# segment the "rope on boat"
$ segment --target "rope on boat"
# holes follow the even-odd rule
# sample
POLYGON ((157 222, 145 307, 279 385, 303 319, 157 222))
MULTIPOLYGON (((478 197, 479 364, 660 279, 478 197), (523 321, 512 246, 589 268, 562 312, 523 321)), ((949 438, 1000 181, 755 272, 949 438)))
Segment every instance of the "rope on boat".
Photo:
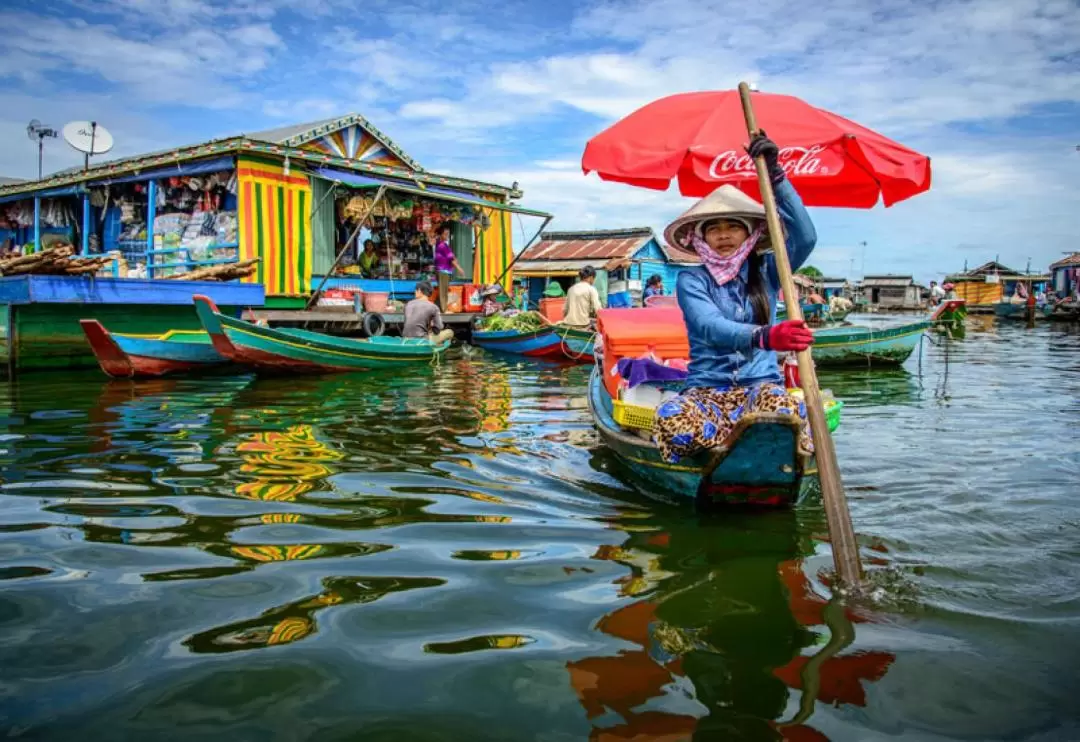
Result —
POLYGON ((598 333, 594 331, 583 347, 581 352, 574 355, 569 348, 566 342, 566 338, 570 332, 568 327, 561 335, 556 329, 556 334, 560 335, 560 348, 564 355, 571 359, 576 361, 586 355, 586 350, 591 343, 595 346, 595 341, 598 333))

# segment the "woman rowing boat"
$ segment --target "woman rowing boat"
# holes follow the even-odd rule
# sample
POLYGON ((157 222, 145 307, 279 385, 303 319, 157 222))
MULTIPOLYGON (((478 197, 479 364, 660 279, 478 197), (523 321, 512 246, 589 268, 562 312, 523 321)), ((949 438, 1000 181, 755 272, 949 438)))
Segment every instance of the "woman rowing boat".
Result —
MULTIPOLYGON (((724 185, 693 206, 664 230, 668 243, 695 249, 703 265, 679 274, 676 292, 688 331, 690 350, 689 376, 682 394, 658 408, 653 436, 665 460, 671 463, 724 443, 740 416, 756 412, 797 414, 804 419, 799 448, 812 453, 804 403, 786 393, 775 352, 805 350, 813 341, 812 333, 803 320, 775 321, 779 279, 774 257, 765 251, 767 244, 764 207, 734 187, 724 185)), ((786 245, 793 270, 804 264, 816 242, 816 232, 806 209, 778 162, 778 146, 763 134, 755 137, 747 149, 752 157, 765 156, 786 235, 786 245)))

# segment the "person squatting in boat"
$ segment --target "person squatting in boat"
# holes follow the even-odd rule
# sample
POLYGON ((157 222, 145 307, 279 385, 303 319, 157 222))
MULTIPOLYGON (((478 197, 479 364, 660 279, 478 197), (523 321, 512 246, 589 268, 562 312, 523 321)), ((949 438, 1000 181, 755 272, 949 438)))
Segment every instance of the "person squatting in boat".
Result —
MULTIPOLYGON (((806 453, 813 450, 804 403, 786 392, 775 352, 806 350, 813 342, 812 332, 803 320, 774 321, 780 282, 774 256, 769 252, 764 207, 731 185, 724 185, 691 207, 664 230, 667 242, 696 250, 702 265, 679 273, 676 293, 688 332, 690 349, 689 375, 682 394, 658 407, 653 437, 666 461, 673 462, 723 444, 741 415, 754 412, 775 412, 799 415, 803 421, 799 444, 806 453)), ((807 260, 816 243, 816 230, 800 198, 778 163, 778 146, 763 133, 753 138, 747 150, 753 157, 765 156, 786 238, 786 248, 794 271, 807 260)))

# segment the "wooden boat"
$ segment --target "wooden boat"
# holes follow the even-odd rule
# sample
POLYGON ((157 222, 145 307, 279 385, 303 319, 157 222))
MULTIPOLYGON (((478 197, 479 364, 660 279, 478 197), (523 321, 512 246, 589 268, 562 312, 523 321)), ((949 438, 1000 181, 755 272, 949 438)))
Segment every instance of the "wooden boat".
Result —
POLYGON ((595 331, 590 329, 582 329, 565 326, 558 326, 556 330, 561 340, 560 350, 566 358, 573 361, 583 363, 592 363, 595 359, 594 352, 595 340, 597 336, 595 331))
POLYGON ((965 299, 949 299, 945 300, 934 309, 931 315, 931 321, 936 324, 962 322, 968 313, 965 299))
MULTIPOLYGON (((1026 320, 1028 306, 1024 303, 1016 303, 1005 301, 994 304, 994 315, 1000 318, 1011 319, 1026 320)), ((1047 319, 1054 313, 1054 305, 1049 303, 1044 303, 1035 305, 1035 319, 1047 319)))
POLYGON ((919 342, 923 332, 933 324, 927 319, 911 323, 884 328, 853 325, 815 329, 812 356, 817 366, 871 365, 902 364, 911 354, 919 342))
POLYGON ((98 321, 93 319, 82 319, 80 324, 100 366, 107 375, 114 378, 147 378, 182 372, 195 372, 205 370, 227 363, 227 359, 216 350, 208 334, 199 330, 173 330, 161 335, 142 335, 111 333, 98 321))
POLYGON ((490 331, 474 330, 472 334, 473 344, 483 349, 502 353, 521 355, 536 358, 564 358, 562 347, 563 341, 555 327, 551 326, 529 331, 507 330, 490 331))
POLYGON ((449 342, 437 344, 420 338, 380 337, 362 339, 342 338, 299 329, 263 327, 246 321, 222 315, 211 300, 197 294, 194 298, 197 313, 215 348, 226 358, 261 370, 315 373, 375 369, 430 362, 449 347, 449 342))
MULTIPOLYGON (((726 505, 787 506, 796 502, 816 473, 813 458, 799 452, 798 444, 801 422, 797 416, 774 413, 752 413, 743 416, 723 446, 677 464, 664 461, 657 446, 644 434, 622 427, 614 420, 612 398, 602 382, 599 369, 593 369, 588 388, 588 405, 601 438, 634 475, 647 484, 678 495, 726 505)), ((827 412, 831 430, 838 425, 842 403, 831 400, 827 412)))
MULTIPOLYGON (((801 310, 809 326, 831 326, 843 322, 853 309, 830 311, 827 304, 801 304, 801 310)), ((776 322, 784 321, 788 318, 786 308, 781 301, 777 307, 776 322)))

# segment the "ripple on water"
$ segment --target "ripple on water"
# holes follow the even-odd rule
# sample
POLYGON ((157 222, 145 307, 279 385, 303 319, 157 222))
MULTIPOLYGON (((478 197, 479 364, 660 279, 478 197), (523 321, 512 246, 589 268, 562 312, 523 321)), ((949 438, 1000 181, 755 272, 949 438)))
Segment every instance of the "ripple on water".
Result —
POLYGON ((1076 481, 1080 459, 1074 428, 1080 393, 1080 333, 1057 327, 1025 328, 974 319, 963 342, 927 344, 902 370, 821 371, 822 383, 847 404, 836 443, 876 601, 846 612, 827 603, 828 534, 819 503, 778 514, 708 516, 635 488, 593 433, 582 396, 589 368, 498 359, 479 352, 414 372, 298 378, 224 377, 105 383, 95 374, 41 374, 0 387, 0 471, 0 718, 35 739, 127 733, 178 738, 310 736, 317 718, 320 737, 348 739, 769 739, 816 693, 812 715, 782 728, 787 738, 1067 738, 1077 688, 1067 649, 1080 641, 1076 481), (833 654, 829 629, 853 639, 833 654))

